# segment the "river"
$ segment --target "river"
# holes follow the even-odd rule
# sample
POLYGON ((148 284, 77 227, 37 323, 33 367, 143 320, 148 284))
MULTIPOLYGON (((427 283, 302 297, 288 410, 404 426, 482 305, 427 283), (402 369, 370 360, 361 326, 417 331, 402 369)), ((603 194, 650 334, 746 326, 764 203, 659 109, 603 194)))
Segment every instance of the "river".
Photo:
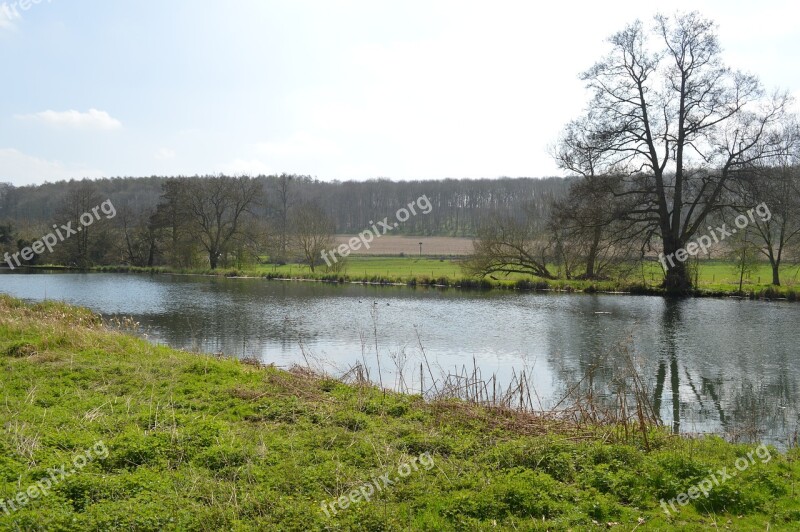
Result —
POLYGON ((664 423, 678 433, 723 433, 732 439, 767 441, 783 447, 798 429, 800 304, 729 299, 665 299, 661 297, 491 291, 487 292, 291 282, 170 275, 53 273, 14 273, 0 273, 0 291, 29 301, 58 300, 90 308, 107 318, 129 316, 141 324, 140 332, 151 341, 183 349, 255 358, 284 367, 298 364, 340 375, 360 361, 370 368, 372 381, 418 393, 420 389, 420 364, 424 365, 422 384, 427 390, 434 379, 478 367, 485 380, 492 374, 501 384, 524 370, 542 408, 552 408, 576 382, 590 383, 600 396, 612 397, 616 382, 632 361, 647 387, 649 397, 664 423))

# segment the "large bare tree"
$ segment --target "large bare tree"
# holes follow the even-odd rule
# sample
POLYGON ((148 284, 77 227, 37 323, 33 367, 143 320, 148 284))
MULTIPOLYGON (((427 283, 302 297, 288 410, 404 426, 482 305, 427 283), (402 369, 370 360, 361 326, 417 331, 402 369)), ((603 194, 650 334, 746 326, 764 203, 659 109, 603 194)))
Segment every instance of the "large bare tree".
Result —
MULTIPOLYGON (((683 248, 704 224, 707 216, 725 205, 730 183, 741 170, 770 155, 773 145, 768 141, 774 124, 782 118, 788 97, 780 94, 767 99, 756 77, 732 70, 724 65, 714 23, 695 12, 668 17, 657 15, 651 28, 638 21, 609 38, 611 52, 581 76, 593 95, 584 125, 604 152, 600 174, 610 169, 626 172, 629 178, 622 181, 615 195, 639 198, 626 215, 657 227, 664 254, 668 256, 683 248)), ((665 275, 665 288, 671 292, 684 293, 692 287, 687 265, 677 260, 665 275)))
POLYGON ((185 213, 196 232, 196 237, 208 256, 210 268, 216 269, 220 259, 228 250, 229 243, 242 232, 242 223, 261 194, 261 183, 248 177, 213 176, 201 178, 184 178, 179 181, 179 196, 174 199, 178 203, 180 211, 185 213))
POLYGON ((149 221, 163 242, 163 249, 165 257, 171 265, 183 268, 191 268, 195 262, 195 257, 199 252, 195 239, 196 231, 192 218, 187 215, 188 211, 186 188, 188 186, 186 178, 172 178, 164 181, 161 186, 161 200, 149 221))

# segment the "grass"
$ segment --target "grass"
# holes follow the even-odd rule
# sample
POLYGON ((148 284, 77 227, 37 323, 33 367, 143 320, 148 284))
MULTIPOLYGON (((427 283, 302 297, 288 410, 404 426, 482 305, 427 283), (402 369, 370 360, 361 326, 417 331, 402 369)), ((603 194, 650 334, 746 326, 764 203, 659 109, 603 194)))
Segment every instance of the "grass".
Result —
MULTIPOLYGON (((344 274, 352 278, 367 279, 379 277, 396 280, 400 282, 407 282, 412 279, 428 278, 433 279, 442 278, 455 279, 463 277, 460 261, 450 259, 442 259, 427 257, 399 257, 353 256, 348 259, 344 274)), ((297 275, 311 276, 310 268, 306 265, 289 264, 281 266, 273 265, 262 265, 254 271, 260 275, 273 274, 290 278, 297 275)), ((317 268, 317 274, 324 274, 325 270, 324 264, 322 268, 317 268)))
MULTIPOLYGON (((570 280, 566 279, 546 280, 518 274, 480 279, 466 275, 462 268, 462 259, 425 257, 350 256, 345 269, 338 273, 328 272, 324 266, 312 273, 307 265, 297 264, 274 265, 268 264, 213 270, 204 269, 176 270, 170 268, 98 267, 97 271, 123 271, 161 273, 173 273, 260 277, 275 279, 311 280, 334 282, 366 282, 380 284, 396 284, 487 289, 555 290, 573 292, 622 292, 644 294, 661 294, 660 284, 663 277, 660 263, 652 261, 627 273, 615 275, 605 280, 570 280)), ((800 298, 800 266, 786 264, 781 271, 783 286, 771 286, 772 273, 768 263, 759 263, 743 281, 743 291, 739 292, 738 274, 733 263, 719 260, 704 260, 699 262, 695 296, 723 296, 736 295, 757 299, 785 298, 794 301, 800 298)))
POLYGON ((800 521, 800 452, 795 448, 783 454, 772 448, 769 462, 756 461, 749 469, 667 517, 657 501, 670 499, 706 478, 709 470, 731 469, 753 446, 733 445, 716 438, 695 440, 673 437, 658 429, 650 430, 647 452, 639 436, 605 428, 553 426, 533 415, 454 402, 425 402, 418 396, 392 394, 367 385, 353 386, 298 370, 291 372, 155 346, 132 336, 107 330, 91 312, 51 302, 30 306, 2 295, 0 305, 0 501, 6 501, 101 441, 108 457, 94 460, 8 516, 0 509, 0 530, 385 530, 694 530, 713 526, 749 530, 793 530, 800 521), (328 517, 320 506, 386 474, 427 452, 434 467, 419 469, 375 496, 328 517))

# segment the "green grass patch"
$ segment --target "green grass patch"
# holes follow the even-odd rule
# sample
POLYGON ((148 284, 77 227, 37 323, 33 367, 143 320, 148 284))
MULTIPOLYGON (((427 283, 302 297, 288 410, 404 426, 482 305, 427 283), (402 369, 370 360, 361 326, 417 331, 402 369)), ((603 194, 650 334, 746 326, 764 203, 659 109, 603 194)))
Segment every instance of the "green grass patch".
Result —
POLYGON ((795 530, 800 517, 800 454, 796 449, 782 455, 773 449, 769 463, 755 462, 748 470, 670 516, 663 514, 658 500, 676 496, 721 467, 730 468, 753 447, 729 444, 719 439, 687 440, 653 430, 648 452, 637 438, 621 439, 621 431, 550 426, 534 416, 476 408, 458 403, 425 403, 420 397, 394 394, 366 386, 357 387, 298 371, 290 372, 154 346, 142 340, 104 329, 93 313, 53 302, 32 306, 0 296, 0 500, 7 501, 102 441, 108 456, 91 462, 8 515, 0 509, 0 530, 589 530, 593 529, 692 530, 714 526, 743 530, 795 530), (417 470, 366 500, 328 517, 320 506, 399 468, 423 453, 430 453, 435 467, 417 470))
MULTIPOLYGON (((647 262, 631 271, 615 274, 604 280, 542 279, 519 274, 490 276, 482 279, 467 275, 462 269, 463 259, 458 258, 361 256, 350 256, 345 269, 337 273, 328 272, 323 265, 312 272, 308 266, 300 264, 266 264, 246 266, 242 268, 200 269, 141 268, 122 266, 97 267, 93 271, 112 272, 165 273, 319 281, 345 283, 400 284, 410 286, 433 286, 469 289, 542 290, 593 293, 604 292, 618 292, 636 294, 663 294, 660 285, 664 276, 660 264, 653 261, 647 262)), ((745 278, 740 293, 738 276, 734 263, 718 260, 701 260, 697 268, 695 296, 727 296, 734 295, 755 299, 786 299, 792 301, 800 300, 800 267, 787 265, 782 268, 782 286, 771 286, 772 274, 768 263, 761 263, 745 278)))

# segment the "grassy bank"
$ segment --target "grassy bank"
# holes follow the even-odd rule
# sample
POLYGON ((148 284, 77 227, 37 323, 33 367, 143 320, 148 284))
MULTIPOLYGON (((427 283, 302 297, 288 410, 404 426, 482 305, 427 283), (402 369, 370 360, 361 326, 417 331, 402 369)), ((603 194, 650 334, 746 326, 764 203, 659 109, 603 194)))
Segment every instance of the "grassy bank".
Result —
MULTIPOLYGON (((599 281, 557 279, 547 280, 521 275, 480 279, 468 276, 462 270, 460 258, 354 256, 350 258, 345 269, 338 273, 329 273, 322 267, 311 273, 309 266, 298 264, 272 265, 258 265, 214 270, 202 269, 140 268, 124 266, 97 267, 95 271, 119 272, 173 273, 238 277, 260 277, 270 279, 280 279, 405 285, 414 286, 439 286, 469 289, 546 290, 574 292, 616 292, 659 295, 663 293, 660 286, 663 275, 658 262, 650 262, 632 272, 599 281)), ((740 293, 738 276, 734 264, 726 261, 709 260, 700 262, 698 267, 696 296, 739 296, 754 299, 786 299, 793 301, 800 299, 800 268, 787 266, 782 270, 783 286, 771 286, 772 275, 768 264, 762 262, 745 277, 740 293)))
POLYGON ((134 337, 106 330, 92 313, 55 303, 30 306, 0 295, 0 426, 0 501, 16 501, 17 509, 0 513, 1 529, 38 530, 576 530, 616 528, 623 530, 690 530, 714 526, 745 530, 792 530, 800 520, 800 451, 781 454, 772 448, 768 462, 757 459, 734 479, 723 483, 666 516, 658 500, 674 498, 721 468, 732 469, 754 446, 730 445, 718 439, 686 440, 651 429, 646 452, 641 437, 614 427, 582 427, 509 411, 487 410, 457 402, 426 403, 418 397, 393 394, 367 386, 351 386, 332 379, 156 347, 134 337), (21 504, 21 494, 63 464, 67 477, 56 475, 50 488, 21 504), (366 501, 362 495, 324 512, 322 506, 367 484, 382 486, 366 501))

